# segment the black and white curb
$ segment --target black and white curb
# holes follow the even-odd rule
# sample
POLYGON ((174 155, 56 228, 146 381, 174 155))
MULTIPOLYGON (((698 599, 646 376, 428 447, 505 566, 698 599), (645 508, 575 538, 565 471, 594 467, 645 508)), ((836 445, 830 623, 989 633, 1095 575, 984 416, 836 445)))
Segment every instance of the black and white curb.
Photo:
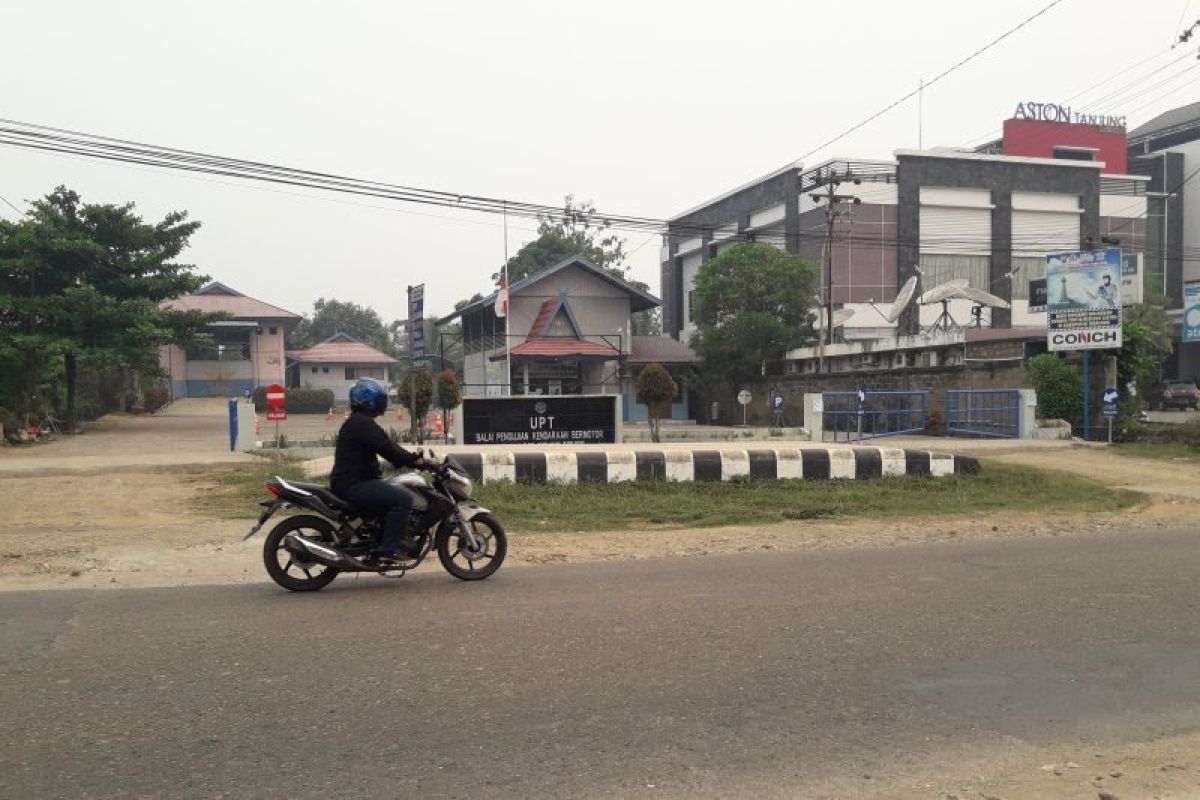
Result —
POLYGON ((772 480, 783 479, 823 480, 836 479, 862 480, 890 476, 917 475, 936 477, 980 472, 977 459, 932 451, 882 447, 811 447, 763 449, 685 449, 654 451, 615 450, 609 451, 482 452, 453 454, 472 479, 484 483, 504 481, 541 483, 616 482, 640 480, 719 481, 743 477, 772 480))

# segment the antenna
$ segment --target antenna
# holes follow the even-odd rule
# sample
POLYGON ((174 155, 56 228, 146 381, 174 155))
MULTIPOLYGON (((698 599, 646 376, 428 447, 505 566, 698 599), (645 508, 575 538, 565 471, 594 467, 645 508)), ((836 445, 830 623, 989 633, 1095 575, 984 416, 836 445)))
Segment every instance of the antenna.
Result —
POLYGON ((895 322, 904 310, 911 302, 916 291, 918 276, 910 276, 898 293, 890 308, 884 316, 888 322, 895 322))
POLYGON ((968 279, 956 279, 940 284, 928 290, 921 295, 918 301, 921 304, 930 304, 956 298, 958 291, 968 287, 969 283, 968 279))
POLYGON ((942 303, 942 310, 939 316, 929 328, 927 332, 956 330, 960 327, 949 312, 949 301, 961 297, 960 292, 967 287, 970 282, 966 279, 955 279, 933 287, 921 295, 918 302, 923 305, 942 303))

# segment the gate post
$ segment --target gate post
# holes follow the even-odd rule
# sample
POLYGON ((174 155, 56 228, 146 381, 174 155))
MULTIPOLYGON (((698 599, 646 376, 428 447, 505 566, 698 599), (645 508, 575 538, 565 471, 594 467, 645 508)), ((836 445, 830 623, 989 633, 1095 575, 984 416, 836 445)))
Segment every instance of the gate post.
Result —
POLYGON ((1033 438, 1036 430, 1036 418, 1037 396, 1036 391, 1032 389, 1019 389, 1019 424, 1018 437, 1023 438, 1033 438))
POLYGON ((804 393, 803 398, 803 425, 808 428, 810 435, 810 441, 824 442, 823 413, 822 393, 804 393))

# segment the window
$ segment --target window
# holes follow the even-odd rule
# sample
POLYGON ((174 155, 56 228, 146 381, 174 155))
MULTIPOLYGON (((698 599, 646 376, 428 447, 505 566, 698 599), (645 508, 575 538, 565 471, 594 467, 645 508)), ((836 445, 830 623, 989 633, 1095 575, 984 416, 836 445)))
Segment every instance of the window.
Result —
POLYGON ((694 322, 693 302, 694 304, 694 290, 689 290, 687 297, 687 322, 694 322))
POLYGON ((327 374, 331 371, 330 370, 329 367, 323 367, 322 369, 322 373, 327 374))
POLYGON ((356 376, 355 375, 355 369, 352 367, 345 367, 345 380, 354 380, 356 376))
POLYGON ((311 367, 311 372, 314 374, 318 372, 318 368, 316 366, 312 366, 314 367, 311 367))
POLYGON ((270 326, 269 331, 270 335, 277 335, 278 331, 278 327, 276 326, 270 326))

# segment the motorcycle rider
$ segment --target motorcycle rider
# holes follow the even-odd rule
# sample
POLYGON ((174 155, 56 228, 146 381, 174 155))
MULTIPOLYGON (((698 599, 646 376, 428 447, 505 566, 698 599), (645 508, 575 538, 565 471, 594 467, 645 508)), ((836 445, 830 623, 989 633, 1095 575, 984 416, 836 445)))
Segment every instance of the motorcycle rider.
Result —
POLYGON ((369 559, 386 566, 400 561, 407 555, 414 555, 419 543, 404 539, 415 496, 409 489, 383 480, 378 458, 382 457, 397 467, 433 468, 437 465, 418 454, 410 452, 394 444, 375 420, 386 411, 388 403, 386 387, 371 379, 359 379, 349 391, 351 413, 340 428, 335 449, 335 462, 330 478, 331 491, 360 509, 385 515, 381 538, 369 559))

